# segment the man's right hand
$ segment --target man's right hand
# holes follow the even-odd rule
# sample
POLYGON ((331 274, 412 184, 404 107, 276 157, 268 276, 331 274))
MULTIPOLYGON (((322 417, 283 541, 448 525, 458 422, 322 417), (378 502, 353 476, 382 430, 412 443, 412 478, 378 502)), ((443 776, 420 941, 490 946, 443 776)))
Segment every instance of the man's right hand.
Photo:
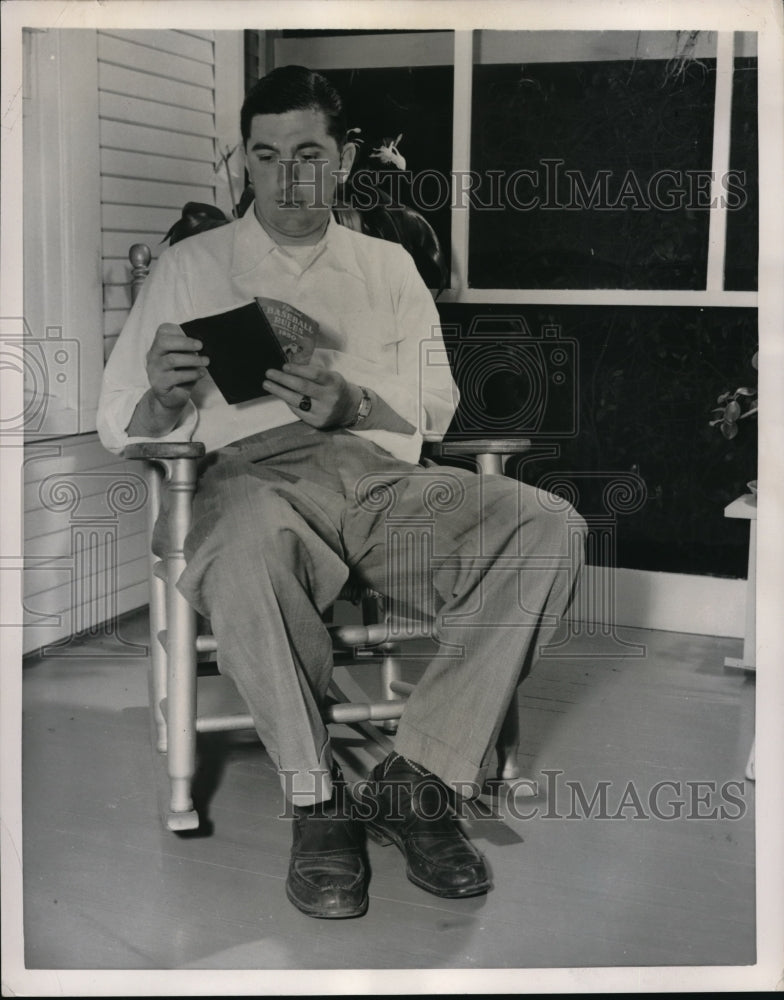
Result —
POLYGON ((199 353, 202 347, 201 342, 186 335, 177 324, 165 323, 158 327, 154 340, 146 356, 146 370, 152 392, 159 404, 166 409, 179 413, 188 401, 197 382, 205 375, 209 359, 199 353))
POLYGON ((196 384, 205 374, 209 359, 199 354, 202 347, 201 341, 188 337, 177 324, 165 323, 158 327, 154 340, 146 356, 146 369, 150 388, 139 401, 125 431, 131 436, 159 437, 167 434, 176 426, 179 416, 189 399, 196 384))

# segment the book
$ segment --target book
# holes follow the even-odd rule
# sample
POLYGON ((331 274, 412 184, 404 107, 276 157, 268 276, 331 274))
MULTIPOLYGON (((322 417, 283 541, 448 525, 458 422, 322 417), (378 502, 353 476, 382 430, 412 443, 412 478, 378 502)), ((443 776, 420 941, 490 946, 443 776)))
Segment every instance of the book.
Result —
POLYGON ((270 394, 262 386, 267 369, 281 369, 286 362, 306 363, 312 356, 319 330, 318 323, 288 303, 258 296, 254 301, 226 311, 184 322, 180 325, 186 334, 202 342, 203 352, 210 360, 208 372, 228 404, 237 404, 270 394))
POLYGON ((266 297, 257 297, 256 300, 273 329, 287 357, 290 362, 304 364, 309 362, 314 351, 319 332, 319 324, 309 316, 287 302, 266 297))

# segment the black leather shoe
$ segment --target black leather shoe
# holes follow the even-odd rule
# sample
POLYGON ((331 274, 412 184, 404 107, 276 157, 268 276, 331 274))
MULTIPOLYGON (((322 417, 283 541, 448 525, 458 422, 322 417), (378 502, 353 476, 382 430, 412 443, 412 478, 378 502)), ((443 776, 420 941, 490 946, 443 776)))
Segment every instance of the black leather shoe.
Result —
POLYGON ((368 909, 367 883, 368 878, 361 825, 351 818, 351 804, 345 792, 345 784, 336 783, 331 801, 310 807, 294 807, 293 842, 286 886, 287 897, 297 908, 308 916, 326 919, 338 919, 362 916, 368 909))
POLYGON ((468 897, 485 893, 491 888, 491 881, 483 857, 462 833, 451 805, 451 791, 437 776, 396 754, 392 754, 373 770, 367 782, 354 787, 354 795, 362 807, 361 815, 372 838, 381 844, 394 843, 405 856, 407 877, 416 885, 438 896, 448 898, 468 897))

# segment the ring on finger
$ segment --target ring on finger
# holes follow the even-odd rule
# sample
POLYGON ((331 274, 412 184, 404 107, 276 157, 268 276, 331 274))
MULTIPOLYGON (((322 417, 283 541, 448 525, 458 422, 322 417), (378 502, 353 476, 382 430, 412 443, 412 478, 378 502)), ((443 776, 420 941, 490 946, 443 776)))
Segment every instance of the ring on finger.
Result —
POLYGON ((299 409, 306 412, 311 410, 312 402, 311 397, 307 395, 303 394, 300 399, 298 406, 299 409))

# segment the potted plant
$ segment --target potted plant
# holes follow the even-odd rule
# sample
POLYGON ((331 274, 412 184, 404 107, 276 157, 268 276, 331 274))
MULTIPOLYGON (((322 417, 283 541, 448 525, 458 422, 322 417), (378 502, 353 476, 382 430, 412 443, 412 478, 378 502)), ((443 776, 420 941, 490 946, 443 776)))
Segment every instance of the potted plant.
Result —
MULTIPOLYGON (((713 417, 710 421, 710 426, 718 426, 726 439, 731 440, 738 435, 740 427, 740 421, 756 416, 758 412, 758 391, 756 387, 741 386, 733 391, 726 391, 717 397, 717 405, 713 410, 713 417)), ((752 357, 751 363, 754 369, 758 371, 758 351, 752 357)), ((757 485, 756 479, 747 484, 752 493, 756 493, 757 485)))

